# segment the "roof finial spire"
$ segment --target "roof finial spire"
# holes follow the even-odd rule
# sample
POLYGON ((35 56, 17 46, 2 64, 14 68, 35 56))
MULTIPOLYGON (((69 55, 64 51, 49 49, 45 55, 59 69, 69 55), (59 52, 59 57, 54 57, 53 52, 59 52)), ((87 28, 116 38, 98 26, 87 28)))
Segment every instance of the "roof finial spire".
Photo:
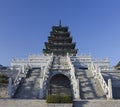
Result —
POLYGON ((61 26, 61 19, 59 22, 59 26, 61 26))

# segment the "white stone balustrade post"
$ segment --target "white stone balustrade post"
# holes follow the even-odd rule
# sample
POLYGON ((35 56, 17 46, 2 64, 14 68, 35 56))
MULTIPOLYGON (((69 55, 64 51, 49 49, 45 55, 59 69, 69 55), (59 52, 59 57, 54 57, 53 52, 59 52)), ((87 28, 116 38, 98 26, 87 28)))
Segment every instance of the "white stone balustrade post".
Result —
POLYGON ((21 68, 23 76, 24 78, 26 76, 25 73, 24 65, 22 65, 21 68))
POLYGON ((40 79, 40 89, 39 98, 42 99, 44 98, 43 89, 43 81, 44 80, 40 79))
POLYGON ((79 83, 79 79, 77 79, 77 92, 78 90, 77 95, 77 99, 81 98, 80 97, 80 93, 79 90, 80 92, 79 83))
POLYGON ((113 98, 112 89, 112 83, 111 79, 108 79, 108 99, 112 99, 113 98))
POLYGON ((69 57, 69 53, 67 51, 67 59, 69 57))

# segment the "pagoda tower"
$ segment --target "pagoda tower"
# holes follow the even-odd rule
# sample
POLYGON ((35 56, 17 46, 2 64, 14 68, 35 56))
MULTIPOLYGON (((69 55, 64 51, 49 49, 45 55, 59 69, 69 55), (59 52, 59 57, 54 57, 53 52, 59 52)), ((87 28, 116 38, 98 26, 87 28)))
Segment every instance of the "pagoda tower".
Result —
POLYGON ((60 56, 58 55, 66 56, 68 52, 70 56, 71 55, 76 55, 77 53, 77 49, 75 49, 76 43, 72 43, 72 37, 70 35, 70 31, 69 33, 68 28, 67 26, 63 26, 62 27, 61 22, 60 20, 59 26, 52 26, 52 31, 50 32, 50 36, 48 38, 48 42, 45 42, 45 45, 46 49, 43 49, 43 52, 45 55, 49 54, 48 55, 52 53, 54 54, 52 55, 55 55, 60 56))

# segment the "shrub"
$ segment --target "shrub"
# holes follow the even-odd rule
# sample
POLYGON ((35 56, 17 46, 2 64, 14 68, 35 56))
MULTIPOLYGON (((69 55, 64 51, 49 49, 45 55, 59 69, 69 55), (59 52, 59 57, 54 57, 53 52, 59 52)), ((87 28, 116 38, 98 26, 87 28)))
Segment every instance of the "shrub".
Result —
POLYGON ((0 73, 0 83, 6 83, 7 85, 9 77, 5 76, 6 75, 1 75, 0 73))
POLYGON ((63 103, 72 103, 72 97, 68 95, 64 95, 66 96, 62 96, 61 101, 63 103))
POLYGON ((72 103, 72 97, 68 95, 61 96, 57 95, 50 95, 46 97, 46 98, 47 103, 72 103))

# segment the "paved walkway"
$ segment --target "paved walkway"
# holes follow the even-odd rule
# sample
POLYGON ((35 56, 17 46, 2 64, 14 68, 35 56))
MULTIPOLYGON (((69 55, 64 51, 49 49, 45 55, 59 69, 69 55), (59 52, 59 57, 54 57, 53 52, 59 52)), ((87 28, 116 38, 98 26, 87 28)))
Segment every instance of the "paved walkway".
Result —
POLYGON ((0 99, 0 107, 115 107, 120 107, 120 100, 80 100, 82 99, 78 100, 75 100, 73 103, 73 106, 72 105, 72 104, 47 104, 45 100, 26 100, 10 99, 0 99))
POLYGON ((11 99, 0 99, 0 107, 47 107, 47 104, 45 100, 25 100, 11 99))
POLYGON ((74 101, 73 106, 74 107, 120 107, 120 100, 97 100, 93 99, 95 100, 78 100, 74 101))

